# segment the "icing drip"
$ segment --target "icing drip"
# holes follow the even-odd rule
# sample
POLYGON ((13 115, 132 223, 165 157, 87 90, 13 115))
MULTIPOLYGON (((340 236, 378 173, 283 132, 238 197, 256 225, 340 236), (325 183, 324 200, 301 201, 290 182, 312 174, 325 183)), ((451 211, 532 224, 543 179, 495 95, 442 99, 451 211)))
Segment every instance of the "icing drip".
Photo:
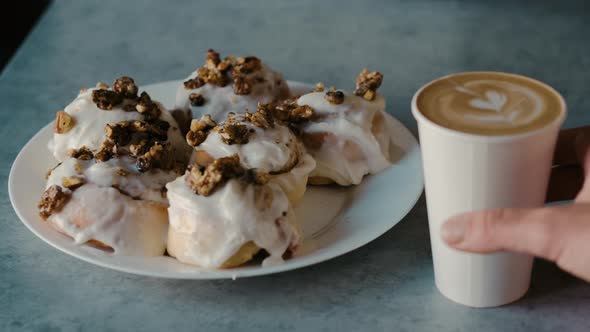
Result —
POLYGON ((385 103, 384 99, 378 94, 373 101, 368 101, 362 98, 345 92, 342 104, 332 104, 325 99, 325 92, 313 92, 302 96, 297 101, 297 105, 309 105, 314 109, 320 120, 309 122, 302 127, 305 136, 320 140, 318 144, 306 144, 308 151, 314 158, 317 165, 310 175, 328 178, 341 185, 359 184, 364 175, 377 173, 390 165, 389 156, 389 145, 391 133, 386 132, 383 122, 385 103))
POLYGON ((71 197, 62 210, 50 216, 48 220, 62 232, 73 238, 76 244, 83 244, 90 240, 97 240, 113 249, 116 255, 141 255, 154 256, 164 254, 168 226, 166 211, 167 200, 162 190, 167 182, 174 180, 177 176, 176 172, 156 169, 141 174, 137 171, 131 157, 121 157, 97 164, 94 160, 80 160, 69 158, 51 172, 47 182, 47 188, 53 185, 62 185, 62 179, 71 176, 76 176, 84 179, 85 184, 71 192, 71 197))
MULTIPOLYGON (((195 194, 185 183, 185 179, 181 177, 167 185, 170 203, 169 212, 171 229, 181 236, 185 244, 177 255, 192 263, 205 268, 219 268, 245 244, 251 241, 259 247, 266 250, 270 255, 262 265, 275 264, 282 261, 282 256, 287 249, 295 247, 299 242, 299 232, 292 222, 293 218, 287 197, 279 186, 272 183, 262 186, 248 185, 236 179, 229 180, 223 187, 219 188, 211 195, 206 197, 195 194)), ((169 238, 171 244, 174 238, 169 238)))

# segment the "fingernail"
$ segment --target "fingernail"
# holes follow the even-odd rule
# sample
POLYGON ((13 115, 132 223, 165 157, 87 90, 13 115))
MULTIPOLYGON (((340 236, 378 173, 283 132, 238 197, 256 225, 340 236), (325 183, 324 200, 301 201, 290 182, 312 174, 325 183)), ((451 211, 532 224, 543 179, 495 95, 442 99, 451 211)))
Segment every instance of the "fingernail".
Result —
POLYGON ((457 244, 463 241, 470 221, 470 218, 464 215, 460 215, 452 218, 447 221, 443 225, 441 229, 441 236, 446 243, 451 245, 457 244))

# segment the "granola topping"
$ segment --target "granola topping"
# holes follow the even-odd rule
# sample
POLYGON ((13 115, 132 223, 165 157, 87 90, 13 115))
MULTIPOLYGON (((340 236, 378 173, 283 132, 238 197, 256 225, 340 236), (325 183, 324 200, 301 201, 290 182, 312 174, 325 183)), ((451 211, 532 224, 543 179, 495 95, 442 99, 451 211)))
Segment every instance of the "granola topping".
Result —
POLYGON ((247 95, 251 93, 252 89, 252 85, 246 77, 239 75, 241 76, 236 76, 234 77, 233 86, 233 90, 236 95, 247 95))
POLYGON ((113 84, 113 91, 120 94, 124 98, 129 98, 133 99, 137 98, 138 88, 132 78, 124 76, 115 80, 113 84))
POLYGON ((221 139, 224 143, 229 145, 238 144, 247 144, 249 140, 249 136, 251 133, 248 127, 238 121, 229 121, 225 120, 227 121, 220 127, 216 127, 220 133, 221 139))
MULTIPOLYGON (((247 95, 251 93, 253 85, 257 83, 261 83, 265 81, 263 77, 250 77, 250 75, 262 69, 262 64, 261 60, 254 56, 250 56, 235 58, 230 56, 221 60, 219 53, 209 48, 206 58, 205 65, 197 69, 197 77, 188 80, 184 82, 184 88, 190 90, 199 88, 205 84, 210 84, 215 86, 224 87, 232 82, 233 90, 236 95, 247 95)), ((193 104, 193 99, 190 99, 192 106, 200 106, 203 104, 193 104)))
POLYGON ((383 75, 379 72, 375 71, 370 73, 365 67, 361 72, 356 79, 356 88, 354 92, 355 95, 360 96, 367 100, 372 101, 375 97, 377 89, 379 88, 383 80, 383 75))
POLYGON ((240 164, 239 156, 234 155, 229 157, 225 157, 217 159, 204 169, 196 165, 190 167, 185 176, 185 180, 191 189, 197 194, 204 196, 208 196, 212 194, 217 185, 220 185, 229 179, 239 177, 244 175, 245 171, 240 164))
POLYGON ((85 146, 82 146, 81 148, 70 151, 70 157, 81 160, 90 160, 94 158, 92 151, 85 146))
POLYGON ((261 60, 254 56, 248 56, 244 57, 241 57, 237 59, 235 64, 233 70, 234 75, 249 74, 261 69, 261 60))
POLYGON ((258 171, 255 169, 245 169, 241 166, 238 154, 227 157, 223 157, 215 160, 205 168, 196 165, 190 166, 185 175, 185 181, 196 194, 204 196, 208 196, 213 193, 217 186, 222 185, 228 180, 233 178, 237 178, 246 183, 261 185, 268 183, 270 176, 266 173, 258 171))
POLYGON ((190 79, 188 80, 183 83, 185 88, 186 89, 196 89, 206 84, 204 80, 200 77, 199 78, 198 76, 193 79, 190 79))
POLYGON ((330 103, 335 105, 342 104, 344 101, 344 94, 342 91, 338 90, 334 90, 330 89, 332 90, 327 91, 325 95, 325 99, 329 101, 330 103))
POLYGON ((96 155, 97 161, 107 161, 119 152, 127 151, 133 157, 137 158, 136 164, 137 168, 140 172, 145 172, 155 167, 169 170, 172 166, 171 143, 161 143, 168 140, 167 132, 170 126, 168 122, 160 120, 149 122, 136 120, 134 121, 123 121, 113 125, 108 124, 105 128, 105 135, 108 139, 103 144, 102 148, 96 155))
POLYGON ((191 93, 189 96, 190 104, 195 107, 202 106, 205 102, 205 100, 202 94, 196 93, 191 93))
POLYGON ((306 122, 312 120, 315 114, 315 112, 313 108, 307 105, 298 105, 296 100, 289 100, 277 106, 274 114, 276 118, 283 122, 290 124, 296 124, 306 122))
POLYGON ((156 103, 152 101, 151 97, 144 91, 141 94, 137 102, 136 111, 142 114, 147 121, 154 120, 160 117, 161 111, 159 107, 156 103))
POLYGON ((118 93, 114 91, 105 89, 92 90, 92 99, 94 103, 96 103, 97 107, 103 110, 111 110, 118 105, 123 101, 123 97, 118 93))
POLYGON ((215 68, 212 69, 208 67, 204 66, 204 67, 199 68, 197 72, 199 77, 203 79, 205 83, 222 87, 226 86, 229 82, 229 78, 223 73, 215 68))
POLYGON ((217 69, 218 65, 221 61, 219 53, 212 49, 208 49, 206 58, 206 62, 205 66, 211 69, 217 69))
POLYGON ((54 132, 58 134, 62 134, 68 132, 75 124, 75 119, 66 112, 62 110, 56 113, 56 117, 54 129, 54 132))
POLYGON ((58 212, 62 210, 62 209, 70 198, 70 193, 65 191, 59 185, 54 185, 47 188, 42 196, 41 200, 38 205, 39 213, 40 217, 44 220, 48 218, 53 214, 58 212))
POLYGON ((77 189, 85 183, 85 179, 81 177, 77 176, 70 176, 62 178, 62 186, 68 189, 73 190, 77 189))
POLYGON ((105 162, 109 160, 115 155, 116 155, 116 145, 110 141, 106 140, 107 141, 104 141, 102 146, 100 150, 95 154, 95 158, 96 162, 105 162))
POLYGON ((201 144, 207 137, 209 131, 218 125, 212 120, 211 116, 207 114, 208 115, 204 115, 199 119, 193 119, 191 123, 190 129, 186 136, 187 143, 192 146, 197 146, 201 144))
POLYGON ((170 169, 173 167, 173 160, 170 156, 171 147, 170 143, 163 144, 156 142, 143 155, 138 157, 136 161, 136 166, 139 172, 146 172, 153 168, 170 169))
POLYGON ((245 111, 245 120, 253 124, 258 127, 263 129, 272 128, 275 126, 275 121, 273 113, 275 105, 271 104, 265 104, 259 103, 258 107, 256 112, 252 113, 245 111))

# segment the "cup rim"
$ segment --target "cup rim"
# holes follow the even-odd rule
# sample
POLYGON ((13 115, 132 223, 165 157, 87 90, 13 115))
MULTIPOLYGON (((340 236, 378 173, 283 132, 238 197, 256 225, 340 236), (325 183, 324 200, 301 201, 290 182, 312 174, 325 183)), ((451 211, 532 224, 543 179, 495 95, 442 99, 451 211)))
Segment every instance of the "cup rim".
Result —
POLYGON ((451 73, 435 79, 425 84, 418 89, 412 97, 411 106, 411 110, 414 117, 418 124, 424 124, 434 129, 442 132, 448 135, 463 139, 476 140, 482 140, 492 142, 500 142, 533 136, 553 128, 561 126, 564 122, 568 112, 566 103, 562 95, 555 89, 549 85, 543 82, 527 76, 499 71, 466 71, 451 73), (456 130, 445 127, 431 120, 419 111, 417 104, 418 96, 422 93, 424 89, 440 81, 459 74, 499 74, 516 77, 527 80, 546 88, 557 96, 560 104, 563 111, 555 120, 540 128, 533 130, 520 133, 504 135, 486 135, 469 133, 456 130))

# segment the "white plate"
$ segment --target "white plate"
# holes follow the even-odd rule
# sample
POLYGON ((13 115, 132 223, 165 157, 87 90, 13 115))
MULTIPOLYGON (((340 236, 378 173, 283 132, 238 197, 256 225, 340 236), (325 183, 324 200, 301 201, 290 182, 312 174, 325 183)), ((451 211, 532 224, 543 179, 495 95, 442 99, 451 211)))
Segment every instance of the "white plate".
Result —
MULTIPOLYGON (((22 149, 13 164, 9 178, 9 193, 14 209, 24 224, 36 235, 54 247, 68 254, 93 264, 125 272, 155 277, 187 279, 216 279, 245 277, 275 273, 299 268, 321 262, 349 252, 373 240, 394 226, 410 211, 423 190, 420 150, 416 140, 406 127, 391 117, 387 121, 395 134, 394 139, 396 160, 393 166, 376 175, 366 177, 361 185, 347 188, 309 187, 303 200, 296 212, 303 229, 304 241, 295 257, 278 266, 264 267, 252 265, 226 270, 206 270, 183 264, 170 257, 144 257, 118 256, 84 245, 75 245, 71 239, 55 231, 47 222, 43 222, 38 215, 37 204, 44 189, 46 171, 56 163, 46 145, 52 135, 52 122, 40 130, 22 149)), ((143 87, 152 97, 168 106, 173 106, 178 80, 150 85, 143 87)), ((310 91, 310 86, 302 83, 288 82, 293 91, 310 91)))

